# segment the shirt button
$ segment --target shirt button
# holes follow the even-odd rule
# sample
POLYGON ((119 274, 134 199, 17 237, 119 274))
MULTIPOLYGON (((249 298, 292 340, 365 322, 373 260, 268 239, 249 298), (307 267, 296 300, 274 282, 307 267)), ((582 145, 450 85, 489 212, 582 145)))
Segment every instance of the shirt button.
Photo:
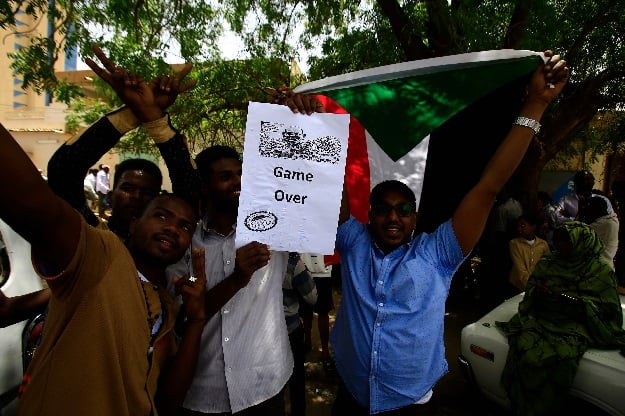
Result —
POLYGON ((377 351, 373 351, 373 354, 376 355, 377 355, 378 352, 377 351))
POLYGON ((379 280, 378 283, 379 284, 381 285, 385 282, 383 280, 379 280))
POLYGON ((231 372, 233 370, 231 369, 233 368, 229 367, 228 366, 227 371, 231 372))
POLYGON ((228 314, 229 312, 229 310, 225 309, 227 310, 223 310, 223 314, 228 314))
POLYGON ((380 307, 383 307, 384 305, 381 301, 379 304, 380 307))
POLYGON ((226 262, 227 265, 231 264, 231 262, 232 261, 228 260, 226 262))
POLYGON ((377 322, 376 325, 378 327, 382 326, 381 325, 381 323, 377 322))
POLYGON ((229 340, 229 337, 225 337, 224 340, 226 342, 230 341, 229 340))

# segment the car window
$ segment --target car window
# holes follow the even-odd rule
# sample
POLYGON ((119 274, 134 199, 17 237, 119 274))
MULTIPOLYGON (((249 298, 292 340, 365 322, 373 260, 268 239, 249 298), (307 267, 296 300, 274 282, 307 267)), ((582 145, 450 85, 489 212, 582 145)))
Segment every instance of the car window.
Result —
POLYGON ((4 239, 0 231, 0 287, 2 287, 8 279, 10 272, 10 263, 6 246, 4 242, 4 239))

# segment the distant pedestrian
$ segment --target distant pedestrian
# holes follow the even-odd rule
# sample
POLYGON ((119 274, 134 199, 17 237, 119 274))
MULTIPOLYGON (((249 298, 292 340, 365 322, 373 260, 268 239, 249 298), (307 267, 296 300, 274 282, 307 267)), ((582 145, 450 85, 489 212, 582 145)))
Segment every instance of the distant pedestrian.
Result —
POLYGON ((98 214, 100 218, 104 218, 107 207, 106 199, 110 189, 110 176, 109 172, 110 168, 109 165, 101 164, 98 172, 96 176, 96 184, 95 189, 97 193, 98 197, 98 214))
POLYGON ((307 351, 312 350, 312 340, 313 312, 317 314, 317 326, 319 334, 321 353, 320 357, 326 371, 332 371, 333 367, 329 347, 329 335, 330 331, 329 316, 329 312, 334 309, 332 290, 332 266, 325 264, 324 254, 301 254, 302 259, 314 279, 318 294, 318 300, 314 305, 310 306, 304 304, 300 306, 300 312, 304 323, 305 339, 305 343, 307 351))
POLYGON ((90 208, 95 211, 98 206, 98 196, 95 189, 96 181, 96 176, 98 172, 98 169, 89 169, 83 181, 83 186, 86 200, 90 208))

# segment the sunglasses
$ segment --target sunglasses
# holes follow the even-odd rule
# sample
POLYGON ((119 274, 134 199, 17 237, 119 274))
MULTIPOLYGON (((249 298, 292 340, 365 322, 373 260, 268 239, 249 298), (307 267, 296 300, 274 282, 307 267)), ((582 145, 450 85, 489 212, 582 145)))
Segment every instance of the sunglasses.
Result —
POLYGON ((405 203, 399 203, 395 205, 391 205, 383 203, 376 204, 372 206, 371 210, 374 215, 381 216, 388 216, 393 210, 400 217, 404 218, 409 217, 416 212, 416 208, 412 204, 404 202, 405 203))

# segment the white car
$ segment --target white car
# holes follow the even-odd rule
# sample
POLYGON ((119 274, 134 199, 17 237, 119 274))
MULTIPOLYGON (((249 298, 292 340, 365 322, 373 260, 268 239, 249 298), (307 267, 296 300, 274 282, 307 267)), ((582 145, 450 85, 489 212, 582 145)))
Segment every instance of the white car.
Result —
MULTIPOLYGON (((477 387, 484 396, 509 409, 510 404, 505 391, 499 382, 506 360, 508 349, 507 338, 495 326, 495 321, 507 321, 517 312, 519 303, 524 298, 522 293, 505 301, 477 321, 464 327, 461 333, 461 347, 458 361, 468 381, 477 387)), ((582 358, 569 394, 579 410, 579 406, 588 407, 588 411, 581 414, 625 416, 625 357, 617 350, 603 350, 591 349, 586 352, 582 358)), ((625 297, 621 295, 621 306, 625 311, 625 297)))
MULTIPOLYGON (((37 334, 42 322, 42 317, 37 317, 31 320, 22 322, 0 329, 0 415, 7 416, 15 414, 18 390, 23 376, 23 372, 34 350, 37 334)), ((30 244, 0 219, 0 254, 3 258, 0 268, 0 288, 6 296, 10 297, 40 290, 43 286, 40 278, 34 270, 31 261, 30 244)))

